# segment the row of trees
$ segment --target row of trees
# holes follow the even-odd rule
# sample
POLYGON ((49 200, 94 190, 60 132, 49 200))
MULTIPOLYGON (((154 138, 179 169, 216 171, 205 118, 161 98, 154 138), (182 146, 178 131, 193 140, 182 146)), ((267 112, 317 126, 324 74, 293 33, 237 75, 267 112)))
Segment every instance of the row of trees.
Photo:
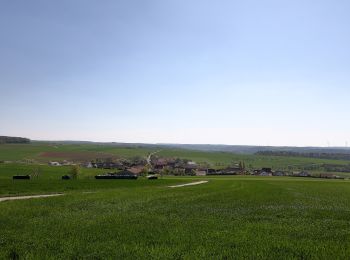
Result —
POLYGON ((18 137, 1 136, 0 137, 0 144, 15 143, 30 143, 30 139, 26 138, 18 137))
POLYGON ((317 158, 323 159, 327 159, 346 160, 350 160, 350 154, 348 153, 324 153, 314 152, 304 153, 300 152, 284 151, 261 151, 256 153, 256 155, 275 156, 297 157, 317 158))

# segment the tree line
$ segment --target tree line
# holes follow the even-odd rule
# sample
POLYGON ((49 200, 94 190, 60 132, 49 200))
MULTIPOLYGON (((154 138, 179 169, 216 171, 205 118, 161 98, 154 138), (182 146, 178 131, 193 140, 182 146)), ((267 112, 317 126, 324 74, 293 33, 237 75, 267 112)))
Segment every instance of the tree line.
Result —
POLYGON ((254 154, 257 154, 255 155, 275 156, 279 156, 298 157, 317 158, 322 159, 326 159, 345 160, 350 160, 350 154, 346 153, 327 153, 311 152, 305 153, 300 152, 284 151, 260 151, 254 154))
POLYGON ((21 137, 14 137, 4 136, 0 136, 0 144, 4 144, 17 143, 30 143, 30 139, 21 137))

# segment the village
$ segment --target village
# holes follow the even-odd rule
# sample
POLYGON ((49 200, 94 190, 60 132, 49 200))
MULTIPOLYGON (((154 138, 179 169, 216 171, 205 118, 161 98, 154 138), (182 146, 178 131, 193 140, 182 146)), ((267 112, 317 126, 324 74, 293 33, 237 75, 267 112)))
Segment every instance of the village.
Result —
POLYGON ((220 167, 211 167, 210 163, 204 162, 198 163, 187 159, 177 158, 167 158, 155 156, 150 156, 146 159, 139 157, 128 159, 113 160, 112 158, 94 160, 85 162, 77 163, 65 161, 60 162, 54 161, 49 162, 49 166, 63 166, 78 165, 84 168, 93 168, 109 170, 109 172, 105 174, 109 176, 114 175, 145 176, 153 177, 156 176, 163 176, 167 175, 172 176, 226 176, 241 175, 264 176, 279 176, 302 177, 336 179, 343 179, 343 177, 330 173, 312 173, 304 170, 296 171, 288 171, 276 169, 272 169, 271 167, 264 167, 260 169, 255 169, 247 168, 244 161, 241 161, 228 166, 220 167))

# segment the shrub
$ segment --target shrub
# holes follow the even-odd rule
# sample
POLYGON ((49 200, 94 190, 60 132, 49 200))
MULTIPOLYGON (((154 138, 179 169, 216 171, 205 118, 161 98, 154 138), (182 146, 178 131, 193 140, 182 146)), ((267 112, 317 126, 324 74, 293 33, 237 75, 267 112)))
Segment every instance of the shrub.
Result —
POLYGON ((76 165, 72 166, 72 167, 69 173, 69 175, 70 175, 72 179, 77 179, 81 172, 81 170, 79 165, 76 165))

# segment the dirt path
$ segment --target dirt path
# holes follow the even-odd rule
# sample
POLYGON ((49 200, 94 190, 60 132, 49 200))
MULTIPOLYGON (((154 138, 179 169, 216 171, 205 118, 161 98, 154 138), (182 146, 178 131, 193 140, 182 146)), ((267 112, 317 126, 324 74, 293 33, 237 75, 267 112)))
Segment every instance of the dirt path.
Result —
POLYGON ((207 181, 197 181, 199 182, 195 182, 184 184, 179 185, 167 186, 170 188, 174 188, 181 187, 190 186, 203 184, 209 182, 207 181))
POLYGON ((0 197, 0 202, 11 200, 20 200, 36 198, 43 198, 50 197, 61 196, 65 194, 59 193, 57 194, 40 195, 34 195, 22 196, 6 197, 0 197))
POLYGON ((147 164, 151 165, 151 157, 157 153, 158 153, 162 150, 157 150, 159 151, 156 151, 152 153, 150 153, 146 160, 147 160, 147 164))

